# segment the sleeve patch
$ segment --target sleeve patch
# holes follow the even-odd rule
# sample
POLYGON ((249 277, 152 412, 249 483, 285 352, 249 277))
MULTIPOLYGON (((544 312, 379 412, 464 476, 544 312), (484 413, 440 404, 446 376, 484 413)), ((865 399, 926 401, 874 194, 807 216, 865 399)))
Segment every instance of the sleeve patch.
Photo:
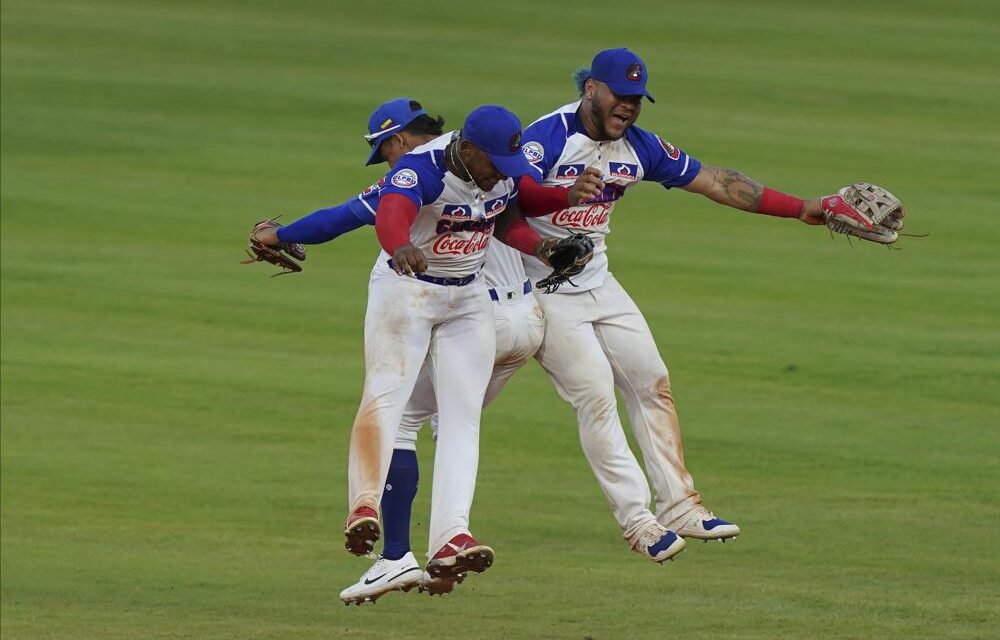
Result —
POLYGON ((418 183, 418 177, 416 172, 407 168, 399 171, 392 176, 391 183, 396 187, 409 189, 415 187, 418 183))
POLYGON ((663 149, 671 160, 677 160, 680 155, 680 150, 671 143, 662 139, 662 138, 657 135, 656 137, 660 144, 663 149))
POLYGON ((544 149, 540 143, 533 141, 523 144, 522 151, 528 162, 534 164, 540 162, 544 159, 544 149))

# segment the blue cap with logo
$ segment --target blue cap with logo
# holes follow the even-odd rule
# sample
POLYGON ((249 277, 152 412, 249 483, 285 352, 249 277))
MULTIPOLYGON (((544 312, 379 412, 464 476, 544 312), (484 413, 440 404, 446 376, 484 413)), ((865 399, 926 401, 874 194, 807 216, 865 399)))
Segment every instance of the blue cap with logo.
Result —
POLYGON ((379 151, 380 144, 393 134, 397 133, 420 115, 426 115, 420 103, 409 98, 397 98, 381 104, 372 114, 369 119, 368 126, 369 134, 364 136, 372 149, 365 166, 386 162, 379 151))
POLYGON ((647 76, 647 71, 644 63, 638 55, 626 48, 602 50, 595 55, 591 65, 591 77, 606 84, 616 94, 622 96, 630 96, 641 95, 647 97, 651 102, 655 102, 653 96, 649 94, 646 88, 647 76))
POLYGON ((461 132, 462 138, 472 143, 486 153, 498 171, 507 177, 514 178, 530 173, 533 169, 521 150, 521 138, 522 130, 521 123, 515 114, 500 106, 492 105, 485 105, 477 108, 468 115, 461 132))

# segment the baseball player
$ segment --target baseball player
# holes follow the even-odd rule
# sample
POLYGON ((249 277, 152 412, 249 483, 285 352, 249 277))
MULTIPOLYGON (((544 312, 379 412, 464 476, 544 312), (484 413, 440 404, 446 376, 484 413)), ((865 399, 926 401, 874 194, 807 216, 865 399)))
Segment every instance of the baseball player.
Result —
MULTIPOLYGON (((819 199, 805 201, 765 187, 738 171, 704 165, 666 140, 635 126, 644 98, 654 102, 646 87, 648 74, 644 62, 627 48, 599 51, 589 68, 576 75, 581 100, 557 109, 526 128, 523 148, 542 186, 565 187, 587 168, 597 168, 603 177, 602 193, 588 202, 529 219, 529 224, 542 234, 563 237, 575 232, 586 232, 595 242, 594 258, 573 281, 575 285, 538 298, 547 320, 544 340, 537 357, 561 395, 576 411, 582 447, 629 545, 657 563, 683 549, 685 538, 722 541, 739 535, 740 527, 717 517, 705 508, 684 463, 680 430, 672 396, 668 372, 640 310, 609 271, 606 244, 612 211, 628 189, 642 181, 658 182, 668 189, 678 187, 745 211, 797 219, 809 224, 824 224, 819 199), (655 515, 650 510, 650 486, 626 441, 616 408, 615 389, 621 394, 655 494, 655 515)), ((525 256, 526 273, 533 278, 543 274, 543 264, 525 256)), ((528 199, 535 182, 521 179, 523 197, 528 199)))
POLYGON ((490 382, 495 352, 494 312, 489 301, 495 296, 513 301, 515 290, 490 292, 479 273, 494 231, 519 250, 538 255, 545 243, 524 223, 516 232, 517 194, 514 179, 532 170, 520 151, 520 124, 515 116, 501 107, 481 107, 470 114, 460 134, 446 134, 418 148, 397 162, 384 181, 375 221, 383 251, 372 273, 366 322, 366 384, 352 433, 350 465, 350 513, 345 528, 348 549, 357 554, 368 553, 379 535, 377 505, 383 487, 405 401, 410 398, 427 357, 439 422, 430 532, 428 574, 447 581, 459 580, 468 571, 482 572, 492 564, 494 550, 477 542, 468 531, 468 514, 474 488, 478 453, 479 413, 490 382))

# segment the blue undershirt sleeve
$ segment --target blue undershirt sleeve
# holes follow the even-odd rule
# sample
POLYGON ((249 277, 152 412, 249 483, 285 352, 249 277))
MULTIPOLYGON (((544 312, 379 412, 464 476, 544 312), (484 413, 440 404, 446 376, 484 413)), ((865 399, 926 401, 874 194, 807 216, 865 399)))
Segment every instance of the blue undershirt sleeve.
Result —
POLYGON ((277 231, 278 238, 283 242, 288 242, 306 244, 320 244, 334 239, 343 234, 374 223, 374 217, 370 215, 365 216, 363 210, 355 205, 356 198, 349 201, 332 207, 320 209, 282 228, 277 231))

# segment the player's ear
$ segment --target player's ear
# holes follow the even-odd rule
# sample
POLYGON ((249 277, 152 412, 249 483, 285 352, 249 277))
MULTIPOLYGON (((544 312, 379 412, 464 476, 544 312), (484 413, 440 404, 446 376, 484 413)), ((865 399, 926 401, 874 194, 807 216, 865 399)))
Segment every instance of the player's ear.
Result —
POLYGON ((460 156, 463 161, 467 163, 471 160, 473 156, 475 151, 475 147, 472 143, 468 141, 463 139, 460 144, 459 149, 460 156))

